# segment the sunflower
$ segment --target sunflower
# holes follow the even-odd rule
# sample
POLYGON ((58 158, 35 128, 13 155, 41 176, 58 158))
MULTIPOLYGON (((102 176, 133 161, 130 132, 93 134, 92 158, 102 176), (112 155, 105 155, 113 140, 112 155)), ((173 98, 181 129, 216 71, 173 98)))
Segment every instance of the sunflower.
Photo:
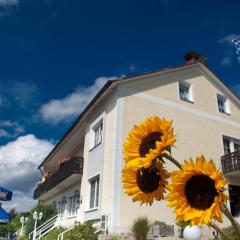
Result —
POLYGON ((136 170, 129 168, 127 163, 122 171, 122 178, 123 186, 127 195, 131 196, 133 201, 140 201, 142 205, 144 203, 152 205, 154 199, 159 201, 164 198, 165 187, 167 184, 167 180, 169 176, 168 172, 164 169, 162 163, 158 161, 154 167, 148 168, 140 168, 136 170))
POLYGON ((176 221, 190 221, 190 225, 195 225, 210 224, 211 219, 215 219, 220 222, 222 222, 222 214, 221 209, 224 209, 224 203, 229 197, 223 193, 224 187, 227 183, 224 178, 223 173, 217 170, 213 160, 207 162, 204 156, 196 157, 196 163, 191 159, 185 162, 182 166, 182 170, 174 171, 171 175, 172 183, 168 185, 168 190, 171 192, 165 197, 169 202, 168 206, 175 207, 176 221))
POLYGON ((136 169, 141 167, 148 168, 151 166, 153 160, 170 150, 171 146, 175 143, 176 140, 173 133, 172 121, 169 121, 164 118, 162 119, 156 116, 152 116, 134 127, 130 132, 124 144, 123 149, 124 159, 126 163, 129 163, 128 167, 133 167, 136 169))

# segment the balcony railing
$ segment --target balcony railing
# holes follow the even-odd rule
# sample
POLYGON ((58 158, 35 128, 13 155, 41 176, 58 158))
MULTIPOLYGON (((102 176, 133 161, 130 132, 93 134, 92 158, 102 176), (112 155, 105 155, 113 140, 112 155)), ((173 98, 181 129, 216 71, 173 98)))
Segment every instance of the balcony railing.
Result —
POLYGON ((226 174, 237 171, 240 171, 240 150, 233 152, 225 155, 221 157, 221 161, 222 169, 223 173, 226 174))
POLYGON ((51 189, 70 176, 74 174, 82 174, 83 172, 83 158, 81 157, 72 157, 67 161, 63 163, 63 164, 59 166, 59 169, 50 176, 49 176, 47 180, 40 184, 38 186, 34 191, 34 199, 36 199, 51 189))

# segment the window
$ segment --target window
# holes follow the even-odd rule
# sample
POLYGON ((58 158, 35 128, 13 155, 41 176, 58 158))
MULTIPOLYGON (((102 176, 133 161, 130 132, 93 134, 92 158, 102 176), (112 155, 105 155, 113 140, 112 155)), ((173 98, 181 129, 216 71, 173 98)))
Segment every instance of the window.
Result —
POLYGON ((187 82, 180 82, 179 85, 179 95, 181 100, 190 101, 192 102, 193 101, 192 92, 191 84, 187 82))
POLYGON ((74 192, 74 193, 68 197, 68 214, 69 216, 73 216, 77 214, 77 210, 79 206, 79 203, 80 195, 78 190, 77 190, 75 191, 74 192))
POLYGON ((67 200, 66 202, 66 197, 62 197, 58 202, 58 207, 57 205, 59 216, 62 217, 64 216, 65 208, 66 208, 66 204, 67 200))
POLYGON ((218 108, 219 112, 223 113, 227 113, 230 114, 229 107, 228 108, 228 103, 227 99, 223 96, 218 94, 217 97, 218 108))
POLYGON ((230 147, 230 141, 229 140, 224 138, 223 140, 224 152, 225 154, 229 154, 231 152, 230 147))
POLYGON ((240 186, 233 185, 229 185, 229 191, 230 203, 230 207, 231 213, 233 217, 237 217, 240 216, 240 186))
POLYGON ((101 143, 102 141, 102 135, 103 125, 103 121, 102 119, 93 127, 94 137, 93 147, 94 147, 101 143))
POLYGON ((240 150, 240 140, 238 139, 226 136, 223 137, 223 141, 224 153, 226 154, 230 154, 228 153, 234 152, 240 150))
POLYGON ((234 150, 236 151, 240 150, 240 144, 234 143, 234 150))
POLYGON ((90 134, 89 149, 91 150, 93 149, 100 144, 103 140, 103 132, 104 118, 105 112, 103 112, 95 121, 91 123, 90 128, 90 134))
POLYGON ((89 208, 92 209, 97 208, 99 204, 99 176, 98 176, 94 178, 89 181, 90 185, 90 203, 89 208))

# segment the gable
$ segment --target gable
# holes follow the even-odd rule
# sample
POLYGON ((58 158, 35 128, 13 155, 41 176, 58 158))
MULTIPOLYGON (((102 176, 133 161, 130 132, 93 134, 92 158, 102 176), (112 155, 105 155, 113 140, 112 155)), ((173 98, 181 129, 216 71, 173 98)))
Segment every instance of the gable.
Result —
MULTIPOLYGON (((198 95, 194 103, 189 107, 197 108, 202 107, 204 112, 206 107, 210 107, 206 103, 206 99, 211 99, 211 106, 208 111, 220 114, 217 110, 216 99, 216 93, 219 92, 224 95, 225 95, 230 99, 232 111, 231 118, 240 122, 240 99, 204 65, 200 63, 194 63, 194 64, 178 66, 178 67, 169 68, 138 75, 126 77, 113 81, 107 82, 80 115, 72 126, 40 165, 40 167, 50 158, 65 144, 66 140, 70 138, 75 130, 81 125, 89 114, 105 99, 113 92, 117 90, 117 96, 121 97, 124 96, 128 96, 144 92, 151 95, 189 106, 189 103, 185 102, 179 100, 179 81, 191 81, 196 85, 194 88, 194 97, 195 95, 195 90, 198 95), (195 88, 199 84, 205 85, 202 83, 206 83, 205 86, 195 88), (212 84, 207 86, 207 81, 212 84), (205 99, 203 104, 200 103, 205 99), (215 85, 215 89, 211 87, 215 85), (212 88, 211 92, 207 93, 212 88)), ((229 116, 224 116, 225 118, 229 118, 229 116)))
POLYGON ((240 101, 228 87, 222 82, 204 65, 200 63, 188 66, 164 73, 165 72, 160 72, 157 74, 139 79, 130 79, 129 81, 122 84, 122 88, 125 96, 129 96, 143 94, 172 102, 205 112, 215 114, 221 117, 237 121, 240 121, 240 101), (181 100, 179 94, 179 82, 190 83, 193 97, 192 102, 189 102, 181 100), (217 98, 218 95, 225 96, 228 101, 231 115, 224 114, 219 112, 217 98))

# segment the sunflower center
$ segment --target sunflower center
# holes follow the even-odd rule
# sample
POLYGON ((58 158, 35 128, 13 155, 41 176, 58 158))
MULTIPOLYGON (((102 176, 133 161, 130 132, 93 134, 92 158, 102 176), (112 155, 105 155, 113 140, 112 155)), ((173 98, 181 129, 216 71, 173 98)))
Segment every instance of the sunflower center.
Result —
POLYGON ((217 191, 215 187, 215 182, 209 176, 205 175, 195 175, 188 180, 185 186, 185 195, 190 206, 197 209, 204 210, 210 208, 214 201, 216 194, 217 196, 217 191))
POLYGON ((147 168, 143 168, 137 172, 137 184, 141 191, 145 193, 150 193, 158 189, 160 180, 161 179, 157 169, 147 168))
POLYGON ((160 132, 152 132, 142 139, 139 149, 139 154, 141 157, 145 157, 145 156, 149 151, 151 149, 155 149, 156 147, 156 141, 162 140, 161 139, 162 133, 160 132))

